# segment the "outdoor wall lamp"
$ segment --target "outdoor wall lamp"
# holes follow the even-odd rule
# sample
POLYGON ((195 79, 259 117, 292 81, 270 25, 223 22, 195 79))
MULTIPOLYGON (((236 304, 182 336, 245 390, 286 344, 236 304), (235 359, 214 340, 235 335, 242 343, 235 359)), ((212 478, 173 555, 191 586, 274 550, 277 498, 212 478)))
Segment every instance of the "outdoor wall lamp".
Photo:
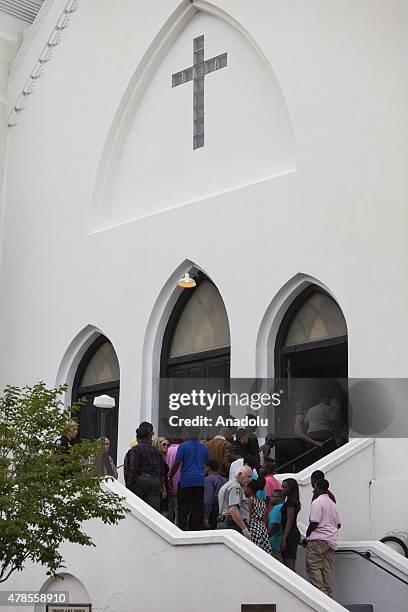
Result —
POLYGON ((190 276, 188 272, 187 272, 178 280, 177 285, 183 288, 194 288, 196 285, 196 281, 191 277, 190 276))

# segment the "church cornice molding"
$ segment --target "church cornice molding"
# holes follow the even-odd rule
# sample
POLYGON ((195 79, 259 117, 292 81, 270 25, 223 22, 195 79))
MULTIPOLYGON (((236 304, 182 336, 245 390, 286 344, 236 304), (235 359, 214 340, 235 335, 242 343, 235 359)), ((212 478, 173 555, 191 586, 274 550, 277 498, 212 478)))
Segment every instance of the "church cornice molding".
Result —
POLYGON ((9 73, 9 79, 13 80, 29 50, 34 40, 38 34, 42 25, 44 22, 55 0, 45 0, 37 16, 31 26, 29 27, 28 32, 25 36, 10 66, 9 73))
MULTIPOLYGON (((36 88, 37 82, 44 74, 47 64, 53 59, 54 48, 58 46, 61 42, 63 33, 69 26, 71 22, 70 16, 79 8, 80 0, 68 0, 58 18, 53 29, 39 55, 38 58, 30 72, 30 74, 18 96, 8 117, 7 122, 8 127, 14 127, 18 124, 21 113, 27 107, 28 99, 34 92, 36 88)), ((34 22, 33 28, 28 35, 17 55, 10 70, 9 78, 12 79, 15 75, 25 56, 30 45, 37 34, 54 0, 47 0, 41 12, 40 10, 38 23, 34 22)))

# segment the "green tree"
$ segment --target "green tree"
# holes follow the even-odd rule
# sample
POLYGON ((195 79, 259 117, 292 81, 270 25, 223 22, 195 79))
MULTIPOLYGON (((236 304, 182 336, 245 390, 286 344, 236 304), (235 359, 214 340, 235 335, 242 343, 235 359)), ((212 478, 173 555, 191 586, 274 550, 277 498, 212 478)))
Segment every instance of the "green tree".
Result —
POLYGON ((114 524, 124 517, 127 511, 122 504, 123 498, 101 488, 102 477, 90 466, 90 458, 103 449, 101 441, 84 441, 71 447, 68 452, 64 453, 54 444, 64 431, 65 423, 72 418, 72 411, 79 407, 65 407, 60 399, 65 387, 50 390, 42 382, 32 387, 6 387, 0 400, 0 582, 6 581, 13 572, 22 570, 27 559, 47 566, 49 575, 54 575, 63 565, 63 559, 59 551, 60 544, 65 541, 88 546, 94 545, 91 538, 82 529, 83 521, 93 518, 99 518, 106 524, 114 524))

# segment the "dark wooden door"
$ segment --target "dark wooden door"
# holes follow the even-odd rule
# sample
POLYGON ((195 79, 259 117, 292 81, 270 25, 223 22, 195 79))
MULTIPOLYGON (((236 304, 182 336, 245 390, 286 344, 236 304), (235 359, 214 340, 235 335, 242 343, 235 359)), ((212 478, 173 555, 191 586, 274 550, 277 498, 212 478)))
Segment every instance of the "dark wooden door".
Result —
POLYGON ((77 399, 83 399, 84 401, 79 410, 79 437, 92 440, 100 437, 101 433, 101 410, 93 405, 94 397, 104 394, 109 395, 115 399, 115 407, 107 413, 105 424, 105 435, 111 440, 110 453, 116 464, 117 458, 118 420, 119 408, 119 380, 117 382, 94 386, 79 388, 77 392, 77 399))
MULTIPOLYGON (((166 370, 166 377, 162 381, 162 385, 159 430, 159 434, 177 438, 177 431, 168 426, 168 420, 171 413, 168 408, 167 399, 170 393, 189 393, 193 390, 203 390, 209 393, 228 392, 230 387, 230 353, 217 350, 191 356, 169 360, 166 370)), ((210 416, 215 420, 220 414, 224 415, 229 414, 229 409, 214 409, 211 414, 199 407, 180 407, 176 414, 181 418, 191 418, 200 414, 210 416)), ((200 430, 200 437, 211 437, 214 433, 214 428, 202 426, 200 430)))

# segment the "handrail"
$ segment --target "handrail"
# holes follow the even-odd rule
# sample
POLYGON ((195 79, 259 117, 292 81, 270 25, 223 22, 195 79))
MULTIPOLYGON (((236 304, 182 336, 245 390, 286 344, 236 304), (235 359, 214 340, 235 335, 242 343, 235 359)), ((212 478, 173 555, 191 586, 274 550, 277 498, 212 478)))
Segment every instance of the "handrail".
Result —
MULTIPOLYGON (((358 555, 362 558, 368 561, 381 569, 407 586, 408 586, 408 582, 388 569, 373 560, 371 557, 373 553, 369 551, 362 552, 354 549, 338 549, 334 551, 335 554, 342 553, 353 553, 358 555)), ((307 548, 306 542, 302 541, 301 544, 304 548, 307 548)))
POLYGON ((353 549, 342 549, 334 551, 337 553, 352 553, 357 554, 371 563, 375 565, 398 580, 408 586, 408 582, 403 579, 378 563, 371 559, 372 552, 368 551, 364 553, 353 549))
POLYGON ((300 454, 289 461, 275 468, 275 473, 283 468, 287 466, 293 465, 296 461, 308 455, 314 451, 318 448, 321 448, 328 443, 336 439, 336 437, 334 436, 322 442, 319 447, 315 446, 300 454))

